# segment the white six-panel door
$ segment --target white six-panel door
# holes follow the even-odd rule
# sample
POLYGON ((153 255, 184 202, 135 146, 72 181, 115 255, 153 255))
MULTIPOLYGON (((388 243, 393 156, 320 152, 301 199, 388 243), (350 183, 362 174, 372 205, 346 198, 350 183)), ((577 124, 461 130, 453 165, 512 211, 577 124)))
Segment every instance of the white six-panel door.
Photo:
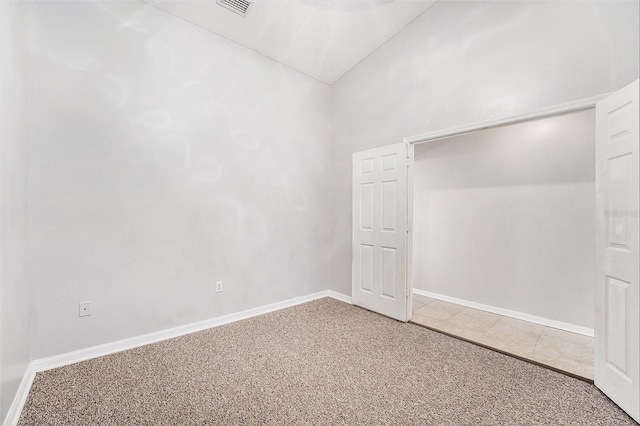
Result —
POLYGON ((639 274, 640 269, 639 242, 640 233, 639 220, 640 162, 638 88, 638 80, 597 104, 596 109, 597 264, 595 346, 595 384, 634 419, 640 422, 640 309, 639 274))
POLYGON ((409 319, 408 298, 411 294, 407 290, 407 254, 408 192, 407 183, 408 169, 407 148, 404 143, 353 153, 353 197, 352 292, 352 300, 354 304, 404 322, 409 319))

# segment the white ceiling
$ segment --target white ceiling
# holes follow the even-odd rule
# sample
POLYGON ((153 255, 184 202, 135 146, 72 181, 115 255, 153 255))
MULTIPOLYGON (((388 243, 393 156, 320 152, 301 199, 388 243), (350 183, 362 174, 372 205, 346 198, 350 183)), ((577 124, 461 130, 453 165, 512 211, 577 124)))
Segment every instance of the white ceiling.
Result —
POLYGON ((402 29, 438 0, 255 0, 245 18, 216 4, 216 0, 142 0, 156 7, 263 54, 277 61, 328 84, 333 83, 360 61, 402 29))

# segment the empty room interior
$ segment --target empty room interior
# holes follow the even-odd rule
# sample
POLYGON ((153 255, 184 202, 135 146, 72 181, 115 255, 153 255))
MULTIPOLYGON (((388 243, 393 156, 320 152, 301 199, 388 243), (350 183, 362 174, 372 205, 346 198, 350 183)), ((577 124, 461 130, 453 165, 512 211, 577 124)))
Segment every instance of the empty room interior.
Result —
POLYGON ((179 424, 638 424, 640 418, 639 168, 638 103, 640 1, 634 0, 591 1, 312 0, 0 0, 0 425, 179 424))

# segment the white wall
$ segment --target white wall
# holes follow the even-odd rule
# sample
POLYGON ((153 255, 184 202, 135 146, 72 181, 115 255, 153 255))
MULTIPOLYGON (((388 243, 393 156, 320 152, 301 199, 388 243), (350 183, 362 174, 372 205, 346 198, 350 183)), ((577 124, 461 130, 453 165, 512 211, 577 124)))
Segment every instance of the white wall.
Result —
POLYGON ((440 1, 409 26, 340 79, 332 87, 332 109, 334 140, 333 158, 335 182, 333 197, 337 206, 333 214, 336 219, 332 234, 337 237, 332 247, 332 290, 350 294, 351 266, 351 152, 398 142, 403 137, 540 109, 544 107, 614 91, 638 78, 639 48, 639 2, 526 2, 460 2, 440 1))
POLYGON ((33 7, 30 95, 30 254, 33 289, 33 357, 38 358, 205 319, 331 287, 350 294, 351 196, 350 154, 354 151, 395 142, 408 135, 516 113, 615 90, 638 77, 638 2, 444 2, 439 3, 329 88, 290 69, 139 2, 34 2, 33 7), (78 319, 77 303, 92 301, 92 317, 78 319), (212 283, 222 278, 226 291, 215 295, 212 283))
POLYGON ((39 358, 185 324, 327 289, 328 285, 329 195, 330 87, 255 53, 140 2, 35 2, 32 7, 32 34, 30 72, 30 230, 31 274, 34 290, 33 358, 39 358), (78 303, 82 301, 92 301, 92 316, 78 318, 78 303), (215 294, 214 281, 224 280, 224 292, 215 294))
POLYGON ((27 113, 27 64, 28 46, 27 3, 0 1, 0 213, 0 424, 6 415, 30 360, 29 335, 29 290, 27 270, 27 165, 28 140, 27 113))
POLYGON ((414 192, 414 288, 589 328, 593 328, 595 268, 595 110, 489 130, 419 145, 415 147, 414 192))

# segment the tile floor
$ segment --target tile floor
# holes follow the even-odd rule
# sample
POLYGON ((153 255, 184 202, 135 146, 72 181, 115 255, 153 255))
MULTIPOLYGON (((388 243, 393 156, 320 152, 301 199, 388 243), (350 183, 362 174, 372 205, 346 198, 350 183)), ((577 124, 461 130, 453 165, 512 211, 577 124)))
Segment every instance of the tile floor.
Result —
POLYGON ((479 310, 414 294, 413 299, 413 313, 412 322, 475 342, 577 375, 593 381, 594 358, 593 338, 479 310))

